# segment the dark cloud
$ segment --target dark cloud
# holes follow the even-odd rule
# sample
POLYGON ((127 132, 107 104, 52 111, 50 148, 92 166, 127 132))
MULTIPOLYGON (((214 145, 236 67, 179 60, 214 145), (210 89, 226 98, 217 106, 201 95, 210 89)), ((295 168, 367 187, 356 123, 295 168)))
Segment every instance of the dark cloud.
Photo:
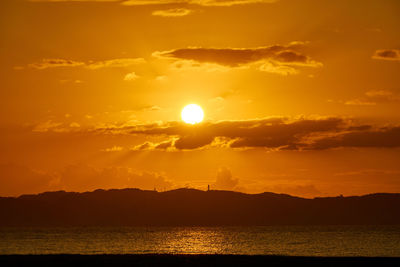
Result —
POLYGON ((295 118, 272 117, 263 119, 249 120, 237 120, 212 122, 208 121, 193 125, 177 121, 158 123, 128 125, 124 123, 95 128, 73 127, 74 125, 60 125, 50 122, 26 127, 25 131, 41 136, 57 134, 64 137, 71 136, 75 138, 102 137, 120 136, 124 140, 124 145, 111 142, 108 147, 103 147, 101 151, 111 152, 116 151, 122 151, 124 147, 134 150, 184 150, 203 149, 212 147, 241 149, 254 148, 263 148, 271 150, 315 150, 345 147, 400 147, 400 125, 390 125, 384 127, 372 124, 358 124, 350 120, 339 117, 295 118), (137 140, 143 140, 141 144, 129 148, 129 136, 136 136, 137 140))
POLYGON ((248 48, 229 48, 225 49, 213 48, 192 48, 178 49, 160 53, 161 56, 190 60, 207 63, 214 63, 232 67, 236 67, 242 65, 265 60, 274 60, 282 63, 308 65, 313 65, 317 63, 298 51, 301 45, 297 43, 294 43, 287 46, 276 45, 267 47, 261 47, 252 49, 248 48))
POLYGON ((293 120, 285 118, 270 118, 255 120, 208 122, 195 125, 190 125, 179 122, 170 122, 162 124, 154 124, 142 125, 113 129, 100 129, 100 131, 129 134, 164 137, 169 139, 156 145, 148 142, 138 146, 136 150, 168 149, 189 150, 203 148, 208 146, 238 148, 263 148, 277 150, 315 150, 345 147, 400 147, 400 127, 392 127, 378 128, 371 125, 357 125, 345 119, 333 118, 306 119, 304 118, 293 120))
POLYGON ((283 74, 292 74, 297 72, 294 67, 304 66, 307 67, 321 67, 323 64, 312 59, 301 51, 305 48, 305 43, 299 42, 294 42, 288 45, 276 45, 264 47, 252 48, 186 48, 154 53, 155 56, 161 57, 172 58, 176 60, 189 60, 201 63, 211 63, 229 67, 238 67, 256 63, 259 65, 259 70, 283 74))
POLYGON ((175 148, 180 149, 194 149, 198 148, 203 147, 209 144, 213 141, 215 137, 209 134, 193 134, 189 135, 182 136, 177 140, 176 140, 174 144, 175 148))
POLYGON ((371 57, 374 59, 383 60, 400 61, 400 50, 398 49, 382 49, 380 50, 376 50, 373 56, 371 57))
POLYGON ((342 147, 385 147, 387 148, 400 147, 400 127, 387 127, 374 130, 369 130, 350 132, 343 133, 336 136, 328 137, 317 140, 313 143, 306 147, 306 149, 326 149, 342 147))

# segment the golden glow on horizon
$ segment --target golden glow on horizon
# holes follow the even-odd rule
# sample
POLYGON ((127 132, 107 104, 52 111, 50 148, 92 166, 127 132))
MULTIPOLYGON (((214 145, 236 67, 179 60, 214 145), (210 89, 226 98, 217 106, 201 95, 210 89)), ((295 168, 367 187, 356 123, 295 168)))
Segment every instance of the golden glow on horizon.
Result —
POLYGON ((181 113, 181 117, 184 122, 190 124, 194 124, 199 123, 203 120, 204 116, 204 113, 202 109, 199 105, 195 104, 189 104, 184 107, 181 113))

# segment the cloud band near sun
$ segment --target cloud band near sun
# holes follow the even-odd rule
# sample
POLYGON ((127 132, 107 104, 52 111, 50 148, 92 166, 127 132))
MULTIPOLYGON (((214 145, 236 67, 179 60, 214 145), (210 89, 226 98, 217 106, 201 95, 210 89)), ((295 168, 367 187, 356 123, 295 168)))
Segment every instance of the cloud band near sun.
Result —
POLYGON ((233 121, 207 122, 195 126, 177 122, 171 122, 159 124, 150 124, 102 129, 97 130, 102 133, 154 136, 165 138, 163 142, 157 143, 146 142, 134 148, 134 150, 151 150, 155 149, 168 150, 188 150, 215 147, 234 148, 238 149, 261 148, 273 150, 321 150, 348 147, 368 148, 375 147, 384 147, 389 148, 400 147, 400 126, 380 127, 369 125, 357 125, 347 120, 340 118, 329 118, 309 119, 268 118, 255 120, 233 121))

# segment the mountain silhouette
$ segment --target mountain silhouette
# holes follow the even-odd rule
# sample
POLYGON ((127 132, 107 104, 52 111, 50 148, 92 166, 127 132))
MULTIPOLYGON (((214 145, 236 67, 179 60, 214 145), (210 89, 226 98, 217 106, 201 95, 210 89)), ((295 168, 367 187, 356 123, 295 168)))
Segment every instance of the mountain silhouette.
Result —
POLYGON ((266 225, 363 225, 400 224, 400 194, 379 193, 361 196, 341 197, 329 197, 309 199, 274 193, 248 194, 229 191, 203 191, 192 189, 180 189, 164 192, 148 191, 136 189, 100 190, 81 193, 60 191, 54 192, 47 192, 35 195, 23 195, 19 197, 0 197, 0 226, 190 226, 266 225))

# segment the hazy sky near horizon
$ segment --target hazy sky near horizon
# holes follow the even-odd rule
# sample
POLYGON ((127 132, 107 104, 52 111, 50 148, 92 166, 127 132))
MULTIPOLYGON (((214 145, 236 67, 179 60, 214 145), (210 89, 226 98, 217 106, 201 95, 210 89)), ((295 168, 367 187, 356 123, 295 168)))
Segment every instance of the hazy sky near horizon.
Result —
POLYGON ((395 0, 143 0, 1 0, 0 5, 0 76, 0 197, 54 190, 85 191, 100 188, 138 187, 144 189, 166 190, 185 186, 204 189, 210 184, 212 188, 255 193, 267 191, 310 197, 342 194, 347 195, 400 191, 400 2, 395 0), (180 114, 183 106, 194 102, 203 108, 206 118, 201 124, 189 125, 181 121, 180 114))

